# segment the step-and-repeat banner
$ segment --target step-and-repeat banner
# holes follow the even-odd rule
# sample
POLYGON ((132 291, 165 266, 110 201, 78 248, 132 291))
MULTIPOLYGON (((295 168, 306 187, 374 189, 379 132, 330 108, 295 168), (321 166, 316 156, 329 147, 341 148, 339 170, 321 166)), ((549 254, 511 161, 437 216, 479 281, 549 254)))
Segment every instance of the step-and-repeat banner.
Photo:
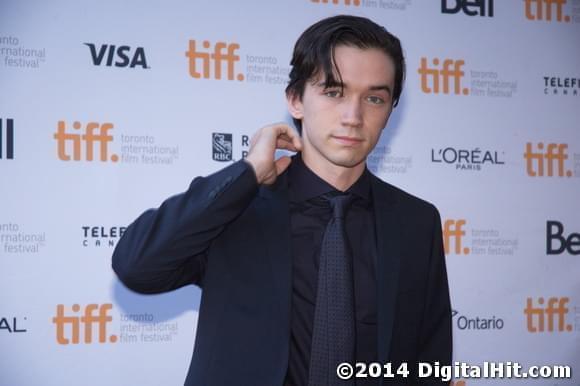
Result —
POLYGON ((344 13, 368 16, 401 38, 409 67, 403 96, 367 165, 381 178, 435 204, 441 211, 453 309, 454 360, 476 364, 488 361, 519 362, 522 366, 559 364, 573 366, 571 380, 496 380, 454 379, 455 386, 537 384, 555 386, 580 384, 580 0, 451 0, 433 1, 403 0, 163 1, 0 1, 0 363, 0 385, 157 385, 182 385, 191 358, 201 290, 192 286, 156 296, 138 295, 124 288, 111 270, 111 253, 127 225, 145 209, 158 206, 166 197, 185 190, 194 177, 211 173, 247 155, 251 134, 268 123, 292 120, 286 110, 284 93, 293 43, 306 27, 323 17, 344 13))

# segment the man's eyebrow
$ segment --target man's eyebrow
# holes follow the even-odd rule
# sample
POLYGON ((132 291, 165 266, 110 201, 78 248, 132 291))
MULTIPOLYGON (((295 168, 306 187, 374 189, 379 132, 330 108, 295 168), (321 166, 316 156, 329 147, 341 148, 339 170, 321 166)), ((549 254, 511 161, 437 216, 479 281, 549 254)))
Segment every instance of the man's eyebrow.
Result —
MULTIPOLYGON (((348 89, 348 85, 343 83, 334 83, 328 84, 324 81, 323 81, 315 85, 318 87, 323 88, 327 88, 340 87, 346 89, 348 89)), ((370 86, 369 89, 374 91, 377 90, 383 90, 389 93, 389 94, 393 94, 390 86, 385 84, 386 85, 378 85, 370 86)))

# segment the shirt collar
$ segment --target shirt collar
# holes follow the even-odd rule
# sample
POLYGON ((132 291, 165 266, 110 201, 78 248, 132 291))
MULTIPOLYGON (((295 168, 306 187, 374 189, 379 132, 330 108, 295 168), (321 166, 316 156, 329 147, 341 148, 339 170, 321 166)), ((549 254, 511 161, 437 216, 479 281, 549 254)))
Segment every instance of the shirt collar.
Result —
MULTIPOLYGON (((305 165, 299 152, 292 157, 292 161, 288 171, 289 175, 289 182, 290 200, 294 202, 301 202, 332 192, 338 192, 335 188, 317 175, 305 165)), ((371 186, 370 181, 370 173, 366 167, 359 178, 346 192, 353 194, 368 201, 370 197, 371 186)))

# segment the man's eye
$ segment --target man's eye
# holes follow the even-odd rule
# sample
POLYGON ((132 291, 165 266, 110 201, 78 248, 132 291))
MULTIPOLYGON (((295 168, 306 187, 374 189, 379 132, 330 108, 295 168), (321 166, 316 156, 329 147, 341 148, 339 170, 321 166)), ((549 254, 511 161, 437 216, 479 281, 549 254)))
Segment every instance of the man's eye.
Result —
POLYGON ((370 103, 375 104, 384 104, 385 102, 383 98, 376 96, 370 96, 366 98, 370 103))
POLYGON ((329 91, 325 91, 325 95, 332 98, 336 98, 341 96, 341 92, 338 90, 327 90, 329 91))

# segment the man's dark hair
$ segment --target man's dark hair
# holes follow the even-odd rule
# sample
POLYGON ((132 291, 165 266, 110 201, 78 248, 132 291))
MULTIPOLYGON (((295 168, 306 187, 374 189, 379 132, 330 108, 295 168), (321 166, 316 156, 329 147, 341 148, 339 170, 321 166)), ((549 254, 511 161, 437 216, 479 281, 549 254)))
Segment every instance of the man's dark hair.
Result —
MULTIPOLYGON (((393 60, 395 69, 395 81, 392 98, 393 108, 397 105, 401 94, 405 75, 405 62, 400 42, 398 38, 390 33, 383 27, 366 18, 348 15, 339 15, 324 19, 314 24, 304 31, 297 41, 295 45, 291 62, 292 69, 289 75, 289 82, 286 88, 286 95, 295 97, 302 98, 307 81, 320 72, 324 74, 325 80, 325 87, 341 86, 342 82, 339 71, 335 64, 334 55, 335 47, 339 45, 351 46, 363 49, 374 48, 382 50, 385 54, 393 60), (334 78, 336 73, 338 79, 334 78)), ((302 125, 300 119, 293 119, 297 129, 301 134, 302 125)))

